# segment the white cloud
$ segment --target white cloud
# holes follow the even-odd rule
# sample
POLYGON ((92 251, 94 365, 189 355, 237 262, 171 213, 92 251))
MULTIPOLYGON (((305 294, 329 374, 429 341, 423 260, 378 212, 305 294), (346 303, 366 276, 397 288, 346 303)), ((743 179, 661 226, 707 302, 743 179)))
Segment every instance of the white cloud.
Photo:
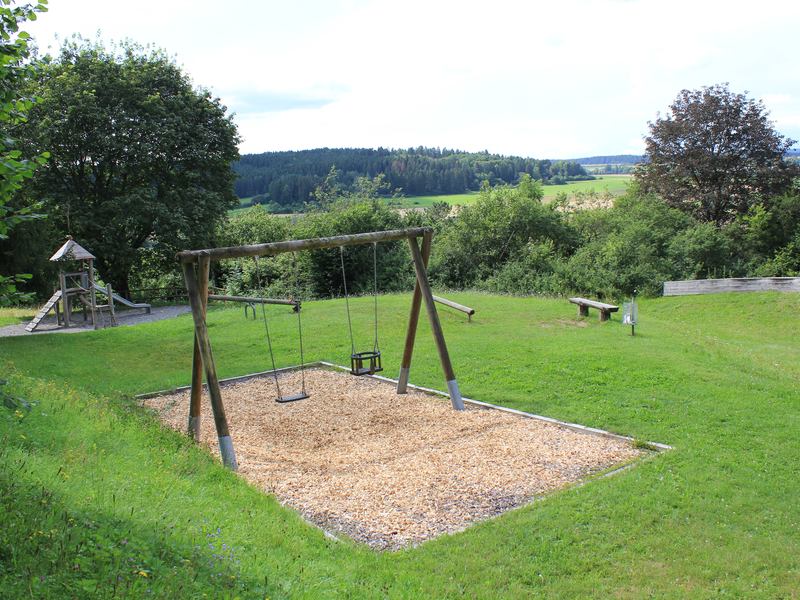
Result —
POLYGON ((516 0, 497 0, 489 5, 477 0, 408 0, 400 5, 394 0, 306 0, 296 3, 273 0, 230 0, 223 5, 205 0, 141 1, 134 5, 98 0, 55 1, 35 25, 39 31, 59 31, 64 37, 77 30, 91 36, 100 28, 105 38, 155 42, 175 54, 197 84, 212 88, 237 116, 246 152, 330 146, 441 146, 543 157, 558 157, 643 151, 641 136, 658 111, 664 112, 680 90, 729 81, 734 92, 748 90, 764 101, 782 134, 799 138, 800 66, 796 64, 795 27, 800 20, 800 3, 760 0, 758 10, 721 10, 712 0, 674 0, 668 5, 647 0, 563 0, 557 3, 521 3, 516 0))
POLYGON ((792 99, 791 94, 763 94, 760 99, 762 100, 767 107, 775 105, 783 105, 790 104, 797 101, 792 99))

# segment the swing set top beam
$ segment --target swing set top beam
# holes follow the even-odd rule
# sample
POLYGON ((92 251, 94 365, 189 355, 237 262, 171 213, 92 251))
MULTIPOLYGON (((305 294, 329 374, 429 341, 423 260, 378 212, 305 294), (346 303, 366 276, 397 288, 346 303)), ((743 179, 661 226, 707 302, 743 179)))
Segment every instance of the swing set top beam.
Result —
POLYGON ((346 235, 324 238, 318 238, 288 241, 245 246, 216 248, 203 250, 184 251, 176 254, 176 260, 182 263, 196 263, 202 255, 207 255, 212 261, 226 259, 267 255, 274 255, 283 253, 379 242, 383 242, 422 237, 426 234, 432 234, 432 227, 422 227, 397 230, 346 235))

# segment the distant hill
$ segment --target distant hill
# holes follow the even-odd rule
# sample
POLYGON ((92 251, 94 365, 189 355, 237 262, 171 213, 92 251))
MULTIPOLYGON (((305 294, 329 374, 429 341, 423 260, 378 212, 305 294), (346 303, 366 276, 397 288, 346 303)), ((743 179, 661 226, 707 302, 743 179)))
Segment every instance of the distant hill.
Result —
POLYGON ((299 151, 271 152, 243 155, 240 161, 231 166, 240 177, 235 184, 236 194, 241 198, 257 197, 257 202, 277 208, 302 209, 305 202, 311 201, 314 190, 323 183, 331 168, 336 168, 339 183, 346 188, 353 186, 360 177, 374 177, 382 174, 391 190, 401 189, 406 195, 458 194, 478 189, 483 181, 489 181, 492 185, 517 184, 523 174, 527 174, 547 185, 594 178, 575 160, 541 160, 493 154, 486 152, 472 153, 444 148, 419 147, 404 149, 379 149, 325 148, 299 151))

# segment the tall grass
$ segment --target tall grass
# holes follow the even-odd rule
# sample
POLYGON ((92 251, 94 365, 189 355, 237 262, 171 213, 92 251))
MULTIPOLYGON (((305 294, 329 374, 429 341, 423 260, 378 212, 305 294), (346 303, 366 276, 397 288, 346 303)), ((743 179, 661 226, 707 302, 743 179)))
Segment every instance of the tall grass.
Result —
MULTIPOLYGON (((376 554, 350 543, 335 543, 213 461, 208 454, 131 403, 131 394, 188 383, 193 332, 189 316, 148 325, 75 334, 0 339, 1 373, 10 379, 9 392, 39 403, 30 414, 5 409, 1 414, 0 597, 16 597, 329 598, 796 598, 800 587, 799 447, 795 441, 800 427, 797 295, 767 293, 655 299, 641 302, 635 338, 617 317, 602 326, 595 317, 576 319, 573 306, 562 300, 446 294, 477 311, 470 324, 462 313, 440 307, 440 317, 463 395, 670 445, 676 449, 618 475, 559 493, 531 506, 403 552, 376 554)), ((212 310, 208 321, 220 378, 270 368, 262 321, 245 320, 242 307, 212 310)), ((345 363, 351 349, 343 300, 303 304, 303 340, 306 359, 345 363)), ((388 376, 399 362, 410 299, 407 294, 379 298, 381 347, 388 376)), ((270 307, 270 326, 278 367, 297 363, 297 317, 280 307, 270 307)), ((423 317, 411 371, 411 382, 441 389, 445 385, 433 343, 423 317)), ((372 300, 351 299, 356 345, 371 344, 372 300)))

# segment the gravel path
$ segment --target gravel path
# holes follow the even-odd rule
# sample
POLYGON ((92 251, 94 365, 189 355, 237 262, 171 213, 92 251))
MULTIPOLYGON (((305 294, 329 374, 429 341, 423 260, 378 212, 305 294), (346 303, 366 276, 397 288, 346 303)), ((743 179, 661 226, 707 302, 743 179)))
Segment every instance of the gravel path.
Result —
MULTIPOLYGON (((55 333, 75 333, 92 331, 93 327, 90 314, 85 323, 81 312, 77 312, 72 315, 71 328, 58 327, 55 314, 51 314, 44 318, 33 332, 25 332, 29 321, 14 325, 0 327, 0 337, 6 337, 28 335, 37 335, 55 333)), ((143 309, 116 310, 116 318, 119 326, 132 326, 175 317, 190 312, 191 308, 187 305, 179 305, 153 308, 148 316, 143 309)))

